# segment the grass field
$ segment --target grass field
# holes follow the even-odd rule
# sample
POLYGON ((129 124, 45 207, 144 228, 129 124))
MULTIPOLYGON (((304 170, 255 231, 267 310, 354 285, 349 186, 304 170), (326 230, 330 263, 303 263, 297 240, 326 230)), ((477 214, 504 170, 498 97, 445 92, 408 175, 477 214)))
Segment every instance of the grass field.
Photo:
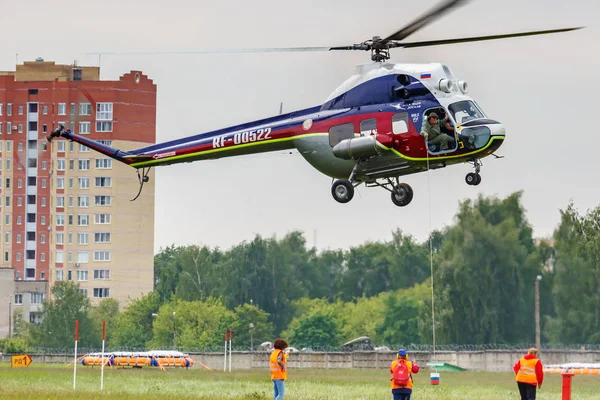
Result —
MULTIPOLYGON (((0 399, 164 399, 184 399, 193 398, 217 400, 234 399, 252 399, 257 400, 272 399, 272 385, 266 370, 236 371, 230 373, 212 372, 201 369, 179 370, 170 369, 164 372, 157 369, 104 369, 104 390, 100 392, 100 368, 77 367, 77 391, 72 391, 73 369, 62 366, 35 364, 23 369, 11 369, 6 363, 0 366, 0 399)), ((389 386, 389 372, 382 370, 356 370, 290 370, 286 390, 285 400, 301 399, 336 400, 359 399, 363 400, 392 398, 389 386)), ((439 386, 429 385, 429 370, 422 370, 415 378, 414 400, 476 399, 497 400, 519 399, 518 392, 512 373, 443 372, 439 386)), ((600 398, 600 376, 574 376, 573 400, 591 400, 600 398)), ((561 376, 547 374, 542 390, 538 392, 538 400, 561 399, 561 376)))

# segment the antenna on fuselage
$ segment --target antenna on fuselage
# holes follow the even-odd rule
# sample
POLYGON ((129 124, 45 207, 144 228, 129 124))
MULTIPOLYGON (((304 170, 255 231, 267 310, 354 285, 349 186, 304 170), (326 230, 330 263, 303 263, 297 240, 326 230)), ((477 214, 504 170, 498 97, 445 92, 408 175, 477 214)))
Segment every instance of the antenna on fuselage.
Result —
POLYGON ((282 115, 283 104, 281 101, 280 106, 279 115, 282 115))

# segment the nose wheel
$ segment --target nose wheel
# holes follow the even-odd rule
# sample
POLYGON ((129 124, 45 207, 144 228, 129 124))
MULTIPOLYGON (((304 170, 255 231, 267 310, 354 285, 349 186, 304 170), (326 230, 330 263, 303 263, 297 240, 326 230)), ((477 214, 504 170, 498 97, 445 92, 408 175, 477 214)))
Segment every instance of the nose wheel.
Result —
POLYGON ((480 184, 481 182, 481 175, 479 174, 482 164, 480 160, 476 159, 472 161, 475 171, 475 172, 468 173, 465 178, 466 183, 469 185, 476 186, 480 184))
POLYGON ((477 173, 468 173, 465 178, 466 183, 469 185, 477 186, 478 185, 481 183, 481 175, 477 173))
POLYGON ((353 198, 354 194, 354 187, 350 181, 346 180, 338 180, 333 183, 331 190, 332 195, 335 200, 340 203, 348 203, 353 198))

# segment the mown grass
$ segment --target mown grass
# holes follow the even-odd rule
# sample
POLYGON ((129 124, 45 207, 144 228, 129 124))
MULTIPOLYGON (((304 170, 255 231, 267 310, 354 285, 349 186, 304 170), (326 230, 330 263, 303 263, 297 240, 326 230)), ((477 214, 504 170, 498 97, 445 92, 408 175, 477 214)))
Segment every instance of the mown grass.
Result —
MULTIPOLYGON (((8 365, 0 365, 0 399, 154 399, 200 399, 223 400, 228 399, 261 400, 272 399, 272 384, 268 376, 268 371, 260 370, 235 371, 228 373, 193 368, 189 370, 173 369, 162 371, 153 368, 135 369, 104 369, 104 390, 100 393, 100 368, 77 367, 77 391, 72 391, 73 369, 55 365, 34 364, 24 369, 10 369, 8 365)), ((389 373, 384 370, 290 370, 285 399, 343 400, 352 399, 362 400, 391 399, 389 385, 389 373)), ((422 370, 415 378, 414 400, 474 399, 505 400, 519 398, 513 374, 507 373, 451 372, 442 372, 440 386, 429 385, 429 370, 422 370)), ((600 399, 600 376, 574 376, 573 399, 587 400, 600 399)), ((560 399, 561 389, 561 376, 547 374, 542 390, 538 392, 538 400, 560 399)))

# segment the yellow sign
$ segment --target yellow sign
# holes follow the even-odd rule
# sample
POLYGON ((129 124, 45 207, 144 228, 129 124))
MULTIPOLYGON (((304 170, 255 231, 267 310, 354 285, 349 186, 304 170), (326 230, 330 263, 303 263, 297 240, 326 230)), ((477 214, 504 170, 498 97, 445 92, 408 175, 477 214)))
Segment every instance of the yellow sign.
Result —
POLYGON ((12 355, 11 358, 11 368, 21 368, 28 367, 32 362, 32 358, 28 355, 12 355))

